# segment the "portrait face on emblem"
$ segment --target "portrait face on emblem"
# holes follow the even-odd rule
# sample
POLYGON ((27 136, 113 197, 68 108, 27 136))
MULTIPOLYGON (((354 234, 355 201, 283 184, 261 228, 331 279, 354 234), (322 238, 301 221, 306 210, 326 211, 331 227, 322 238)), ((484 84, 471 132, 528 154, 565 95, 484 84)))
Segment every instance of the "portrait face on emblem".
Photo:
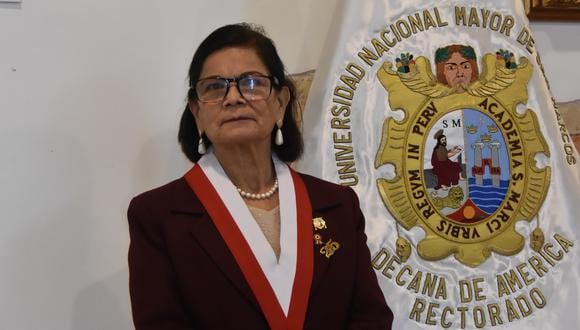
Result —
POLYGON ((474 49, 470 46, 462 45, 450 45, 437 49, 435 56, 438 83, 445 84, 450 87, 465 90, 468 85, 479 78, 479 72, 474 49))

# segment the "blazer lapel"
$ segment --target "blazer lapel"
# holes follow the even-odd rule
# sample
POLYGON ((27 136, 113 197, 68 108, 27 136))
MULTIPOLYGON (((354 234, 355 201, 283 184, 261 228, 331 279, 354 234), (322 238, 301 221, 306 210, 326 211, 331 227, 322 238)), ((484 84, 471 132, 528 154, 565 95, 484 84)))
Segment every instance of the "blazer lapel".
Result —
POLYGON ((311 290, 312 295, 322 280, 333 257, 328 258, 320 251, 331 238, 334 241, 339 236, 337 231, 338 227, 331 222, 326 216, 329 211, 341 205, 334 197, 335 190, 327 189, 322 185, 316 182, 316 179, 306 175, 301 175, 304 182, 307 188, 313 212, 312 219, 319 217, 325 220, 326 224, 326 228, 320 229, 313 228, 313 235, 320 235, 320 241, 317 245, 317 238, 313 236, 314 244, 314 264, 313 277, 311 290))
MULTIPOLYGON (((189 187, 184 178, 179 179, 183 184, 183 193, 175 195, 171 212, 191 217, 190 231, 192 238, 196 240, 216 265, 244 297, 259 311, 262 311, 233 256, 201 203, 189 187)), ((340 202, 334 198, 335 191, 322 185, 315 179, 307 175, 300 174, 306 186, 312 207, 312 218, 320 217, 324 219, 330 210, 340 206, 340 202)), ((313 276, 311 290, 311 295, 323 279, 330 262, 332 262, 332 258, 327 258, 319 251, 324 245, 314 244, 314 255, 313 276)), ((323 244, 330 239, 336 239, 340 242, 336 225, 329 221, 325 229, 318 230, 314 229, 312 233, 321 235, 323 244)))
POLYGON ((247 298, 252 305, 259 311, 261 311, 260 307, 254 295, 244 277, 232 254, 229 250, 222 237, 199 200, 191 190, 183 177, 182 180, 185 193, 177 195, 173 202, 172 213, 179 214, 190 217, 191 221, 188 225, 192 238, 196 240, 201 247, 225 276, 242 295, 247 298))

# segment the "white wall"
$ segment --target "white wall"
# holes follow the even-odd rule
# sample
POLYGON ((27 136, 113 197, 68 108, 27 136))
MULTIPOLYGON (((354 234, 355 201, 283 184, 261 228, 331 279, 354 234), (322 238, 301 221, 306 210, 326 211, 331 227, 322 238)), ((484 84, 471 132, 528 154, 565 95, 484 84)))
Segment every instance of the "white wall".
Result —
POLYGON ((552 92, 558 102, 562 102, 580 99, 580 22, 572 23, 532 22, 532 30, 536 40, 536 47, 540 53, 546 74, 550 83, 552 92))
MULTIPOLYGON (((0 329, 131 329, 127 285, 126 253, 128 240, 125 212, 131 196, 180 176, 190 165, 180 153, 175 139, 186 90, 186 70, 196 45, 212 30, 223 24, 245 20, 264 24, 275 41, 290 71, 297 72, 316 67, 337 0, 268 1, 182 0, 165 1, 153 0, 23 0, 22 6, 0 4, 0 224, 0 329)), ((580 97, 579 87, 580 67, 574 64, 580 57, 580 25, 534 24, 537 42, 555 94, 560 101, 580 97)))

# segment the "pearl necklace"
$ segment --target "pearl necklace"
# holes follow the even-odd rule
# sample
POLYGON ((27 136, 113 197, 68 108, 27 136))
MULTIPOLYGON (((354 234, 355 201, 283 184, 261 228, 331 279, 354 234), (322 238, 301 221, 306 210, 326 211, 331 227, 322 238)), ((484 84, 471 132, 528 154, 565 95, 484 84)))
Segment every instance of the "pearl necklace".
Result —
POLYGON ((239 193, 242 197, 246 199, 261 200, 267 199, 274 195, 275 193, 278 189, 278 179, 276 178, 273 186, 267 191, 263 193, 250 193, 243 190, 239 187, 236 186, 236 188, 239 193))

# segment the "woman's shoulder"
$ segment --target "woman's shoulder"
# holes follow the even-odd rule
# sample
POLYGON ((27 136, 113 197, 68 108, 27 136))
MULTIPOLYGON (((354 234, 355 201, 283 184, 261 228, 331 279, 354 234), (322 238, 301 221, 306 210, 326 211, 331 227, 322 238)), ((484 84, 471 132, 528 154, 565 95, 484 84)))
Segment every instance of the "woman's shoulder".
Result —
POLYGON ((130 205, 130 207, 136 207, 138 208, 148 206, 148 207, 155 206, 161 206, 168 205, 185 195, 190 196, 192 193, 185 179, 181 177, 163 185, 144 192, 132 198, 130 205))
POLYGON ((353 189, 349 187, 330 182, 326 180, 303 173, 298 172, 305 184, 308 190, 312 192, 313 191, 320 195, 332 196, 336 197, 342 195, 346 197, 351 197, 356 195, 353 189))

